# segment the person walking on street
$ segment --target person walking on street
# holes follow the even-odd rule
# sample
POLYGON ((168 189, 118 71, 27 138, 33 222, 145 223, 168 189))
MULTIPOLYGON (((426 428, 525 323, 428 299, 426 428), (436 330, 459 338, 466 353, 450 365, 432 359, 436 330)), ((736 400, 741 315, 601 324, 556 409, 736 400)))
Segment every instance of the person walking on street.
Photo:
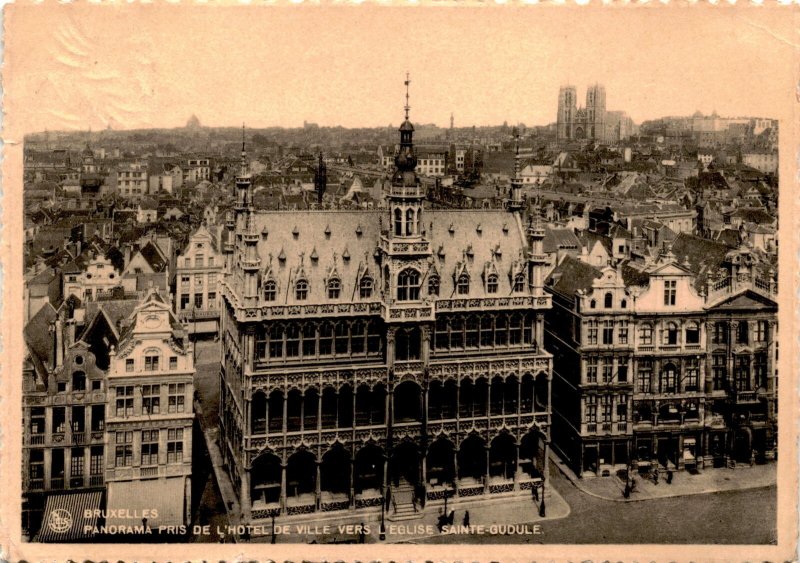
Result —
POLYGON ((673 471, 670 469, 667 470, 666 482, 668 485, 672 483, 673 475, 673 471))
POLYGON ((468 527, 470 524, 470 518, 469 511, 467 510, 464 515, 463 520, 463 525, 468 527))
POLYGON ((659 471, 657 467, 656 467, 653 472, 653 479, 654 485, 658 485, 659 477, 659 471))

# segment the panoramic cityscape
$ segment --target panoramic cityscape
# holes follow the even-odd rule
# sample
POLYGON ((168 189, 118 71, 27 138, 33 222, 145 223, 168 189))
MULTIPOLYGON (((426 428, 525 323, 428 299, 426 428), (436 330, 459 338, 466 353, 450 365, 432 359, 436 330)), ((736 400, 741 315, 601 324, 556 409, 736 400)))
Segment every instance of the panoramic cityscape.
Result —
POLYGON ((778 121, 772 117, 695 112, 635 122, 624 107, 606 105, 607 87, 589 78, 552 89, 548 123, 462 124, 455 106, 443 126, 415 122, 411 106, 425 106, 426 95, 407 74, 388 85, 402 102, 383 110, 387 126, 348 128, 304 122, 302 127, 204 126, 204 115, 189 115, 183 128, 47 130, 27 135, 24 144, 24 361, 22 377, 22 530, 27 542, 493 543, 775 543, 776 537, 778 350, 778 121))

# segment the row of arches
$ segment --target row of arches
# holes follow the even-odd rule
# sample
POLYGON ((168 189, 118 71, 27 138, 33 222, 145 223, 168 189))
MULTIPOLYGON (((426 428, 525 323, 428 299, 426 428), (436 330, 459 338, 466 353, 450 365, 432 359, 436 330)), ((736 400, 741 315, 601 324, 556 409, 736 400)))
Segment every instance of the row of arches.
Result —
POLYGON ((490 479, 513 480, 517 473, 528 478, 542 477, 543 460, 540 433, 529 432, 518 442, 510 433, 501 433, 488 442, 476 433, 464 439, 457 448, 451 440, 441 437, 433 441, 425 451, 412 441, 401 442, 388 456, 385 449, 375 444, 367 444, 356 451, 354 457, 344 445, 337 443, 318 458, 309 449, 301 448, 288 457, 285 464, 273 453, 264 453, 255 460, 250 470, 250 491, 252 503, 276 503, 284 499, 296 499, 300 497, 325 494, 337 497, 359 495, 406 483, 416 486, 448 484, 452 486, 486 482, 490 479))
MULTIPOLYGON (((364 383, 355 389, 348 383, 336 389, 328 385, 321 393, 314 387, 303 390, 293 389, 284 394, 284 390, 276 389, 269 393, 258 391, 253 394, 250 406, 250 433, 258 435, 268 433, 310 431, 358 426, 387 425, 388 391, 386 385, 380 383, 370 387, 364 383)), ((435 420, 525 414, 547 411, 549 404, 549 387, 546 375, 542 373, 535 377, 527 372, 520 378, 514 375, 462 379, 460 386, 454 379, 431 381, 427 391, 427 420, 435 420)), ((412 381, 404 381, 395 387, 393 394, 394 422, 409 422, 422 421, 425 410, 425 393, 420 385, 412 381)))

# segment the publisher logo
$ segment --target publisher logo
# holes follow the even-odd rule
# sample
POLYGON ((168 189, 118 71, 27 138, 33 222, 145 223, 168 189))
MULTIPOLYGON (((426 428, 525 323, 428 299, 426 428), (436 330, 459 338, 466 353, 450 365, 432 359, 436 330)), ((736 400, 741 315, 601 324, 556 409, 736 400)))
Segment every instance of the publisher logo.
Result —
POLYGON ((73 523, 73 518, 69 511, 62 509, 56 509, 51 511, 48 520, 48 525, 51 530, 56 533, 63 533, 70 529, 73 523))

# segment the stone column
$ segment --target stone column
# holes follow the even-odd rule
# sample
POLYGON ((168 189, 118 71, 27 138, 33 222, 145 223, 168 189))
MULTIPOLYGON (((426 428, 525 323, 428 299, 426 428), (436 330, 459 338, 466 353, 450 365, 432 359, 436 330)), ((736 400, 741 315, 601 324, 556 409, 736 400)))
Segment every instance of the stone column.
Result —
POLYGON ((487 494, 489 493, 490 471, 490 445, 488 444, 485 446, 486 456, 485 482, 484 485, 484 493, 487 494))
POLYGON ((250 483, 250 470, 246 469, 241 473, 240 496, 240 505, 242 513, 242 519, 245 523, 251 521, 251 512, 250 483))
POLYGON ((457 450, 454 446, 453 455, 453 467, 454 471, 453 478, 454 496, 458 497, 459 484, 458 471, 459 467, 458 462, 458 457, 457 450))
POLYGON ((317 460, 315 464, 316 466, 315 496, 315 509, 320 511, 321 499, 321 461, 317 460))
POLYGON ((519 444, 515 444, 515 468, 513 478, 513 487, 515 491, 519 491, 520 462, 520 454, 519 452, 520 448, 519 444))
POLYGON ((280 503, 280 510, 282 514, 286 514, 287 504, 287 464, 282 462, 281 467, 281 480, 280 503))
POLYGON ((354 474, 354 459, 351 457, 349 465, 349 502, 351 508, 355 508, 355 497, 354 474))
POLYGON ((300 426, 301 432, 305 432, 305 423, 304 418, 305 410, 305 389, 301 390, 300 405, 300 426))

